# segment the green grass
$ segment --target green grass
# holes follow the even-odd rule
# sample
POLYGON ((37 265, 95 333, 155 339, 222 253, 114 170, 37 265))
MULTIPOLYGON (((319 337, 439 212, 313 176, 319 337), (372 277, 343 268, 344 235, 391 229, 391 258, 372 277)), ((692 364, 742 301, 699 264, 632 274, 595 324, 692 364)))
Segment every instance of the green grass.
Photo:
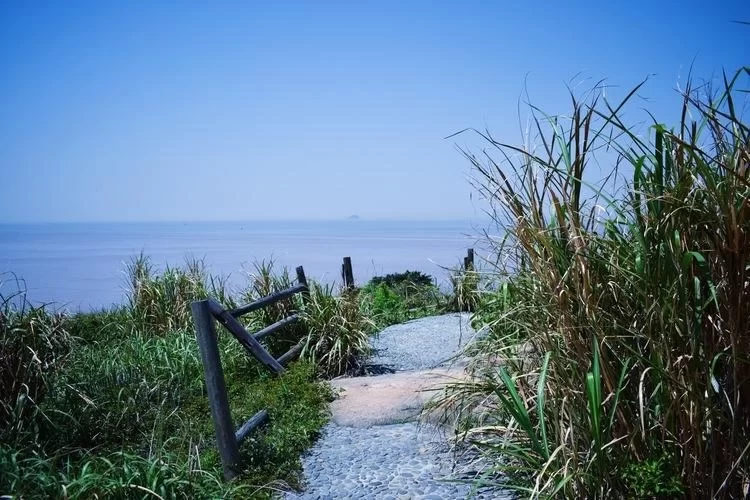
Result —
POLYGON ((333 295, 333 287, 314 283, 311 286, 309 300, 304 309, 304 322, 309 330, 302 353, 303 357, 310 359, 320 367, 326 375, 333 376, 356 372, 370 351, 370 335, 376 326, 362 311, 358 290, 343 290, 339 296, 333 295))
POLYGON ((718 94, 705 87, 687 88, 680 122, 670 127, 654 121, 645 140, 624 122, 628 103, 640 86, 619 103, 606 102, 602 89, 595 89, 584 99, 573 98, 573 109, 567 117, 552 117, 532 107, 532 135, 519 147, 479 134, 499 156, 465 154, 476 170, 476 186, 486 200, 503 241, 489 240, 498 263, 493 282, 480 295, 474 322, 491 325, 489 336, 476 347, 472 381, 454 384, 444 396, 443 406, 458 409, 465 437, 484 450, 491 464, 486 481, 514 487, 529 497, 562 496, 580 498, 640 497, 741 498, 750 473, 750 198, 750 130, 742 115, 750 69, 744 68, 726 79, 718 94), (612 170, 599 170, 610 161, 612 170))
MULTIPOLYGON (((157 273, 142 255, 129 267, 132 286, 125 307, 71 316, 53 313, 45 307, 30 307, 23 292, 14 291, 15 281, 7 281, 0 291, 5 294, 0 311, 0 376, 3 382, 0 394, 0 493, 28 497, 131 497, 195 498, 233 496, 267 496, 281 486, 299 486, 300 455, 313 441, 328 418, 327 405, 332 396, 329 386, 317 377, 324 368, 308 360, 297 361, 282 377, 271 376, 219 327, 219 342, 234 422, 238 425, 261 409, 269 410, 269 423, 250 436, 240 447, 245 470, 238 480, 225 484, 214 441, 214 432, 204 388, 203 370, 188 310, 190 302, 211 294, 230 306, 265 292, 257 276, 251 279, 248 289, 233 295, 224 281, 211 278, 197 262, 157 273)), ((258 329, 275 318, 271 314, 248 317, 249 327, 258 329)), ((286 284, 283 274, 272 279, 274 287, 286 284)), ((299 339, 299 330, 286 334, 289 341, 299 339)))

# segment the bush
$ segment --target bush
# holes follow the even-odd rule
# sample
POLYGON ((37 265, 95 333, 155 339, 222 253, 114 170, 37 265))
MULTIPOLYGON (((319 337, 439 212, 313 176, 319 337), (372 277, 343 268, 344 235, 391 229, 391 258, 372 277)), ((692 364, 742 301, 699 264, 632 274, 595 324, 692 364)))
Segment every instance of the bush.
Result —
POLYGON ((471 419, 466 432, 494 458, 494 471, 503 471, 530 496, 613 497, 683 493, 691 498, 742 497, 750 469, 750 374, 748 332, 750 328, 750 184, 748 180, 750 130, 733 105, 743 90, 734 87, 750 70, 743 67, 718 95, 687 91, 684 97, 683 120, 673 129, 654 123, 651 145, 632 132, 621 119, 623 107, 636 89, 622 102, 610 106, 596 90, 586 102, 575 99, 569 120, 546 116, 535 120, 539 146, 536 150, 505 145, 483 134, 491 146, 504 152, 503 161, 484 163, 467 153, 477 172, 477 186, 489 202, 496 224, 508 233, 501 243, 488 242, 507 267, 497 269, 497 283, 507 283, 511 303, 482 302, 476 318, 494 323, 497 333, 488 338, 475 361, 476 381, 454 385, 449 403, 458 401, 471 419), (628 163, 630 180, 624 187, 614 171, 603 180, 586 168, 605 147, 617 152, 616 169, 628 163))
POLYGON ((108 342, 122 338, 124 329, 133 328, 130 324, 130 312, 127 308, 120 306, 116 306, 111 309, 103 309, 99 311, 86 313, 80 312, 73 315, 65 317, 66 327, 70 334, 77 342, 86 344, 97 342, 108 342))
POLYGON ((387 326, 430 315, 438 314, 444 310, 446 299, 434 283, 431 277, 418 272, 408 271, 402 273, 390 274, 383 277, 373 277, 360 292, 362 307, 366 315, 372 318, 379 329, 387 326))
POLYGON ((401 273, 393 273, 382 276, 374 276, 369 282, 371 285, 376 286, 383 284, 389 287, 393 288, 405 285, 417 287, 428 287, 433 285, 433 280, 430 276, 418 271, 410 271, 408 270, 401 273))

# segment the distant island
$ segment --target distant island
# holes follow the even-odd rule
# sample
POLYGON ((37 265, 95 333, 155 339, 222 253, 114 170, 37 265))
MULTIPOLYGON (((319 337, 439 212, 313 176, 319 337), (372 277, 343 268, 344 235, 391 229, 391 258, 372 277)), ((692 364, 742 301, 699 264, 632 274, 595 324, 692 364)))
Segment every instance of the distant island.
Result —
POLYGON ((355 214, 356 215, 352 215, 347 218, 349 220, 360 220, 360 218, 359 216, 355 214))

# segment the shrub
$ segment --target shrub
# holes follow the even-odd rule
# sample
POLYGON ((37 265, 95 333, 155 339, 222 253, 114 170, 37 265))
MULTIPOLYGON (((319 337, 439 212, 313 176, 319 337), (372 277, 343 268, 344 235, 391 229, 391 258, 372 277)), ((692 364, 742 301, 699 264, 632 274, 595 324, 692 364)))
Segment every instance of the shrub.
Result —
POLYGON ((374 320, 379 327, 383 327, 403 322, 409 320, 409 312, 405 298, 391 287, 381 282, 380 284, 372 286, 368 285, 362 292, 363 300, 363 306, 367 312, 374 320))
POLYGON ((433 281, 431 277, 419 272, 407 271, 403 273, 390 274, 383 277, 373 277, 361 291, 360 295, 363 309, 366 315, 372 318, 376 325, 381 328, 413 319, 440 313, 445 307, 445 298, 433 281))
POLYGON ((111 309, 104 309, 93 312, 81 312, 71 315, 65 317, 66 327, 70 334, 76 342, 82 343, 107 342, 115 341, 121 338, 124 330, 128 328, 134 328, 130 323, 131 317, 127 308, 120 306, 116 306, 111 309))
POLYGON ((418 271, 410 271, 408 270, 401 273, 393 273, 382 276, 374 276, 369 283, 375 286, 382 284, 392 288, 404 285, 414 286, 418 287, 423 286, 427 287, 433 285, 433 280, 430 276, 418 271))

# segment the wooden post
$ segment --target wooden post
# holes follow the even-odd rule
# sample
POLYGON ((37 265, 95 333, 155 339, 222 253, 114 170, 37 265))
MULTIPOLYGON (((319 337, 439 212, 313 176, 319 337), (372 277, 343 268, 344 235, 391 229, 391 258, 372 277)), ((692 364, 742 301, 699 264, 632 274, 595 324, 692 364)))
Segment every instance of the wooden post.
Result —
POLYGON ((307 288, 301 292, 303 299, 303 303, 309 299, 310 295, 308 284, 303 267, 304 266, 298 266, 296 269, 297 280, 300 285, 303 285, 307 288))
POLYGON ((230 480, 237 475, 236 467, 239 463, 239 448, 235 436, 234 427, 231 416, 223 371, 221 363, 214 321, 208 300, 193 302, 191 306, 196 330, 196 336, 200 351, 205 374, 206 388, 220 456, 222 462, 225 479, 230 480))
POLYGON ((464 267, 466 271, 473 270, 474 268, 474 252, 473 248, 469 248, 467 251, 467 255, 464 260, 464 267))
MULTIPOLYGON (((302 308, 301 312, 305 312, 307 308, 310 301, 310 293, 308 284, 304 270, 303 266, 297 266, 296 269, 296 273, 298 284, 304 286, 304 290, 301 293, 301 303, 302 308)), ((302 315, 303 321, 300 322, 305 333, 309 333, 308 325, 306 321, 304 321, 304 315, 302 315)), ((283 366, 284 363, 279 360, 276 360, 283 366)))
POLYGON ((344 257, 342 267, 342 278, 345 288, 353 288, 354 284, 352 265, 351 258, 349 257, 344 257))

